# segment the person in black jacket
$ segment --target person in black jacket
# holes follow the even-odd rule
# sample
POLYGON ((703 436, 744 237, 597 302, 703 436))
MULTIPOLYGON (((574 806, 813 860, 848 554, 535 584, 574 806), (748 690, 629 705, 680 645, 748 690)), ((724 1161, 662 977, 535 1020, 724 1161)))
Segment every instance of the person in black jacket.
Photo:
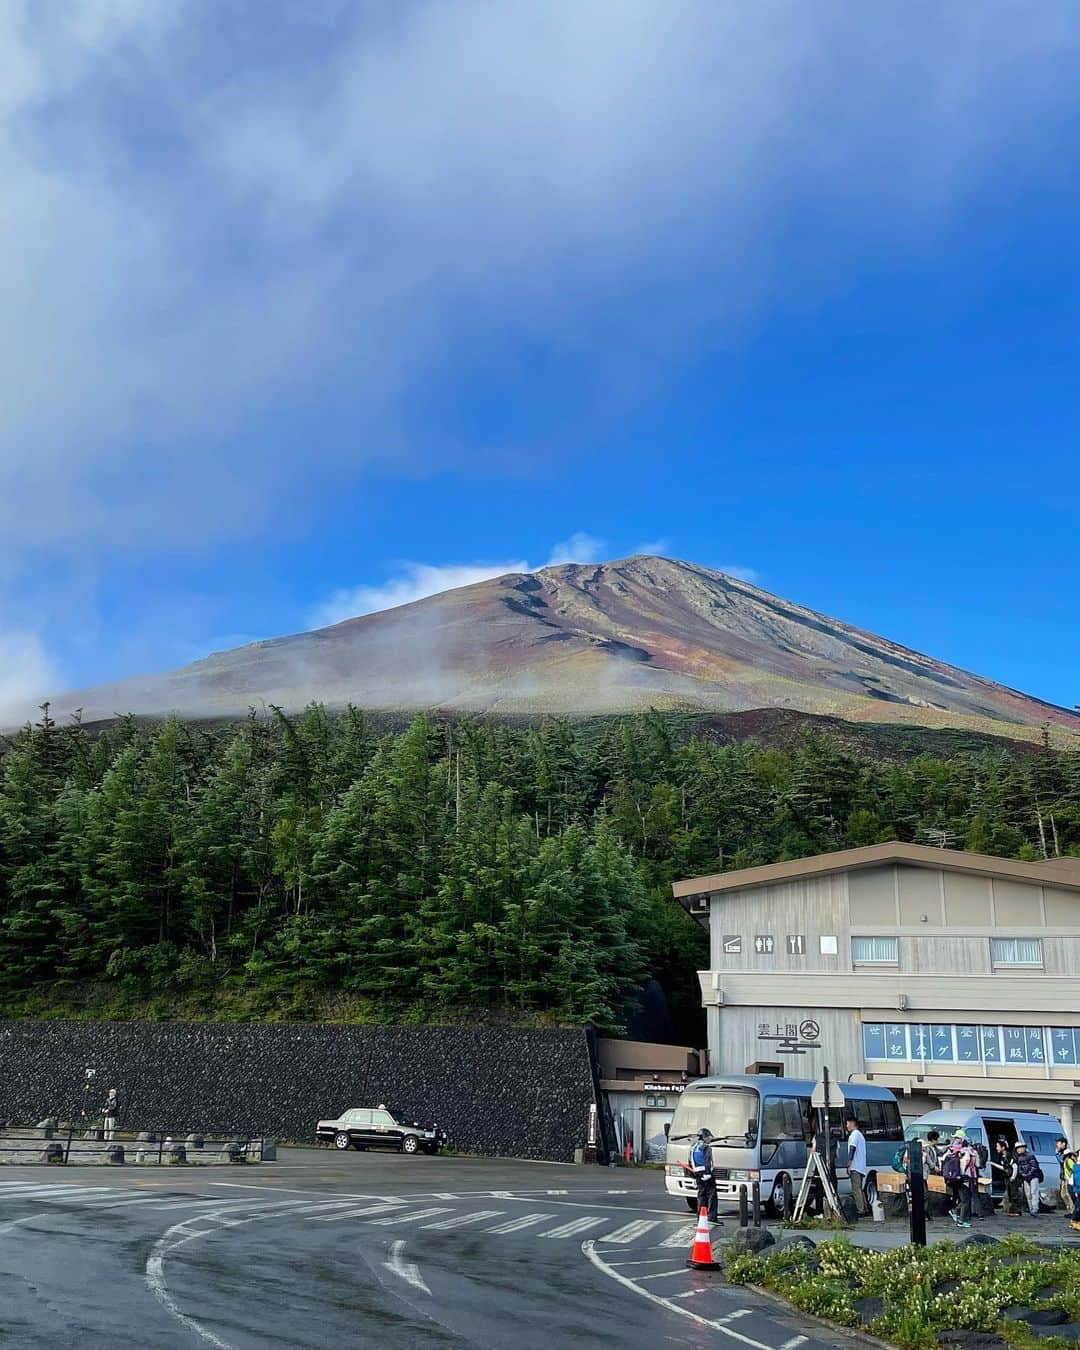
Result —
POLYGON ((1045 1180, 1044 1174, 1037 1157, 1029 1151, 1025 1140, 1019 1139, 1015 1147, 1015 1154, 1018 1177, 1022 1184, 1030 1215, 1035 1218, 1039 1215, 1040 1195, 1040 1186, 1045 1180))

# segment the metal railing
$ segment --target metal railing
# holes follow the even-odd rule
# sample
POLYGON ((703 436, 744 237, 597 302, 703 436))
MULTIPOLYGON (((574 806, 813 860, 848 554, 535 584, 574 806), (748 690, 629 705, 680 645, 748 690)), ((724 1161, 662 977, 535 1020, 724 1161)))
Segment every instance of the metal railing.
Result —
POLYGON ((54 1127, 30 1126, 5 1126, 0 1129, 0 1154, 14 1154, 13 1163, 48 1163, 50 1156, 68 1164, 73 1154, 105 1159, 109 1149, 118 1146, 124 1150, 125 1161, 141 1161, 145 1165, 180 1165, 193 1156, 215 1154, 229 1162, 262 1162, 267 1142, 262 1135, 249 1130, 220 1132, 149 1130, 139 1132, 112 1130, 106 1140, 102 1126, 82 1121, 61 1123, 54 1127))

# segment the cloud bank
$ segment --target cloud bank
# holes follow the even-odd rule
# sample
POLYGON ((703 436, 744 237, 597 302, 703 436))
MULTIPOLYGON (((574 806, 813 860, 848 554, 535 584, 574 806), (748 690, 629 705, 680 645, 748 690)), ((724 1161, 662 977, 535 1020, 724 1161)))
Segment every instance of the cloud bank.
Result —
MULTIPOLYGON (((348 619, 400 606, 447 590, 470 585, 512 572, 532 572, 540 569, 524 560, 514 560, 494 564, 478 563, 434 565, 406 560, 398 564, 398 573, 380 586, 362 585, 338 589, 311 611, 307 620, 313 628, 330 626, 348 619)), ((585 532, 576 532, 566 540, 556 544, 544 566, 597 561, 601 556, 603 541, 585 532)))

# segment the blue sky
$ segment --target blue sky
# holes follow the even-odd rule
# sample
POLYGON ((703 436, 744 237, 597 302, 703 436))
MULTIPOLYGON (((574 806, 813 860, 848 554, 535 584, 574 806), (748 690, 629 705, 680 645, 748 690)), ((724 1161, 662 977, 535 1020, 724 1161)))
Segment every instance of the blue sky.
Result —
POLYGON ((1077 447, 1080 17, 1072 4, 755 4, 653 0, 415 0, 410 4, 201 0, 15 0, 0 13, 0 167, 5 185, 0 244, 0 711, 47 693, 179 664, 212 650, 334 618, 510 566, 621 556, 645 546, 751 576, 767 589, 1058 703, 1080 703, 1077 447))

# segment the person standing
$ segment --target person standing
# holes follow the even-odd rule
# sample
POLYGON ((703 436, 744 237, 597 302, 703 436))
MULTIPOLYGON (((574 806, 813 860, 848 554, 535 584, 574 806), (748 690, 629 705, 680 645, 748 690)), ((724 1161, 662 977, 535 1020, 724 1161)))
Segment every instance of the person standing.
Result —
POLYGON ((1080 1231, 1080 1165, 1076 1165, 1080 1160, 1074 1156, 1072 1169, 1070 1173, 1070 1197, 1072 1204, 1072 1210, 1071 1227, 1075 1230, 1080 1231))
POLYGON ((102 1108, 102 1116, 103 1138, 106 1142, 113 1139, 120 1104, 116 1088, 110 1088, 102 1108))
POLYGON ((1066 1213, 1070 1213, 1072 1208, 1072 1193, 1071 1186, 1072 1174, 1076 1159, 1075 1151, 1069 1149, 1068 1142, 1064 1136, 1059 1136, 1055 1142, 1055 1153, 1060 1168, 1059 1193, 1066 1213))
POLYGON ((1015 1147, 1015 1152, 1018 1177, 1022 1184, 1029 1212, 1032 1217, 1038 1217, 1040 1201, 1040 1186, 1045 1179, 1043 1171, 1037 1157, 1030 1152, 1025 1141, 1020 1138, 1015 1147))
POLYGON ((867 1167, 865 1138, 858 1126, 854 1116, 849 1115, 845 1122, 848 1135, 848 1164, 852 1195, 860 1216, 867 1216, 871 1212, 866 1200, 865 1191, 865 1182, 867 1167))
POLYGON ((959 1227, 967 1228, 971 1227, 972 1198, 978 1171, 978 1156, 963 1135, 958 1133, 954 1136, 942 1163, 942 1173, 954 1201, 954 1206, 949 1215, 959 1227))
POLYGON ((1019 1203, 1021 1190, 1017 1175, 1016 1161, 1008 1141, 1004 1136, 1000 1136, 995 1140, 994 1154, 991 1160, 992 1178, 1004 1189, 1002 1211, 1006 1217, 1018 1217, 1020 1213, 1019 1203))
POLYGON ((716 1224, 718 1216, 718 1200, 711 1144, 713 1134, 706 1128, 702 1128, 699 1132, 690 1154, 690 1163, 698 1188, 698 1197, 697 1202, 699 1214, 702 1208, 707 1210, 709 1221, 716 1224))

